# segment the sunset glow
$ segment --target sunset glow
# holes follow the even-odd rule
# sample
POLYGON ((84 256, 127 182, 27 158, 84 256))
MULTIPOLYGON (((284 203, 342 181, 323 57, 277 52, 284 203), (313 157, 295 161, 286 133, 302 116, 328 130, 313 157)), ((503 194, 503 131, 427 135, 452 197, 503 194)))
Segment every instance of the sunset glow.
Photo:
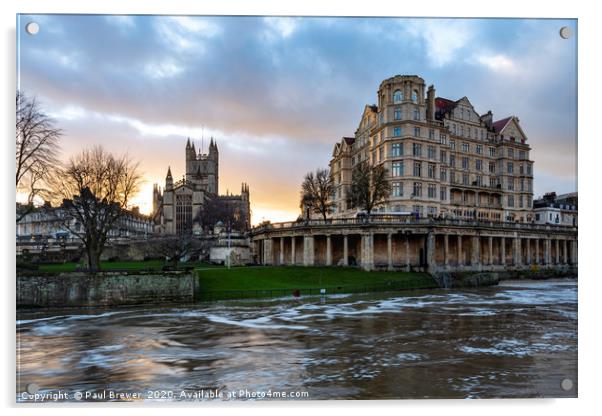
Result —
POLYGON ((217 17, 36 15, 20 17, 22 26, 32 19, 49 29, 21 39, 18 87, 35 98, 65 133, 61 140, 62 159, 99 144, 116 155, 126 152, 139 163, 145 181, 131 203, 147 214, 151 213, 153 183, 163 187, 168 166, 178 181, 184 173, 184 147, 188 137, 205 152, 212 137, 219 146, 219 193, 239 194, 242 181, 249 184, 253 225, 263 221, 291 221, 299 216, 299 186, 306 172, 328 166, 334 144, 344 136, 353 136, 365 104, 373 104, 379 81, 396 74, 419 74, 429 83, 436 83, 439 95, 457 100, 466 94, 481 114, 490 109, 499 116, 517 114, 529 136, 535 167, 535 197, 552 190, 561 193, 576 190, 576 130, 573 98, 576 94, 575 72, 558 63, 575 61, 576 47, 570 42, 558 42, 557 29, 561 24, 572 27, 573 21, 490 20, 380 19, 217 17), (509 93, 509 87, 518 92, 525 90, 529 94, 509 93), (522 37, 532 39, 527 43, 521 42, 522 37))

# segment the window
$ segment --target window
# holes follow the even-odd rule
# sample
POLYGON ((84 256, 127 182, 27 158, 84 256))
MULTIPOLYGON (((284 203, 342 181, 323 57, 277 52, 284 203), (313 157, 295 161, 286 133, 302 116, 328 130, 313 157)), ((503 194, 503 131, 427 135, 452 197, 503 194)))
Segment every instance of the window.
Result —
POLYGON ((470 148, 469 144, 467 143, 462 143, 461 148, 462 152, 464 152, 468 153, 470 148))
POLYGON ((467 157, 462 157, 462 169, 468 169, 469 162, 469 158, 467 157))
POLYGON ((434 139, 435 137, 435 133, 433 129, 429 129, 429 139, 434 139))
POLYGON ((519 159, 524 160, 526 159, 526 152, 522 150, 520 151, 519 152, 519 159))
POLYGON ((420 120, 420 110, 419 108, 415 108, 414 111, 414 120, 420 120))
POLYGON ((514 149, 512 148, 508 148, 507 154, 508 152, 508 158, 514 158, 514 149))
POLYGON ((447 169, 442 167, 440 169, 440 180, 443 181, 447 181, 447 169))
POLYGON ((398 137, 401 136, 401 127, 398 126, 393 128, 393 135, 394 137, 398 137))
POLYGON ((422 156, 422 155, 421 148, 422 150, 421 144, 415 143, 413 143, 413 155, 416 156, 422 156))
POLYGON ((428 197, 429 198, 433 198, 433 199, 437 197, 436 192, 436 185, 434 184, 429 184, 427 189, 428 197))
POLYGON ((393 182, 392 185, 392 191, 391 195, 394 197, 398 197, 403 196, 403 183, 401 182, 393 182))
POLYGON ((477 171, 482 171, 482 160, 478 159, 475 162, 475 167, 477 171))
POLYGON ((428 208, 427 206, 427 211, 428 215, 432 216, 436 216, 437 214, 437 207, 429 206, 428 208))
POLYGON ((447 139, 446 134, 440 133, 440 143, 443 144, 447 144, 447 139))
POLYGON ((435 146, 430 146, 430 144, 427 148, 427 150, 428 158, 434 160, 436 159, 436 150, 435 146))
POLYGON ((416 197, 421 197, 422 195, 422 184, 419 182, 414 182, 413 185, 413 193, 412 195, 416 197))
POLYGON ((390 156, 392 156, 394 157, 403 155, 403 148, 402 143, 394 143, 392 144, 391 145, 391 152, 390 156))
POLYGON ((440 162, 443 163, 447 163, 447 154, 445 150, 440 150, 440 162))
POLYGON ((532 166, 531 164, 527 164, 527 174, 530 175, 532 174, 532 166))
POLYGON ((450 155, 450 165, 451 167, 455 167, 456 166, 455 159, 455 155, 451 154, 450 155))
POLYGON ((379 149, 379 157, 378 161, 381 162, 384 158, 384 146, 381 146, 379 149))
POLYGON ((415 162, 414 165, 414 169, 413 173, 415 177, 421 177, 421 162, 415 162))
POLYGON ((519 166, 519 171, 520 175, 523 175, 524 173, 524 166, 525 165, 521 164, 519 166))
POLYGON ((495 173, 495 169, 496 165, 495 162, 489 162, 489 172, 491 173, 495 173))
POLYGON ((483 148, 482 150, 482 145, 476 145, 476 153, 478 154, 482 154, 483 148))
POLYGON ((420 137, 421 133, 420 131, 420 127, 414 127, 414 136, 416 137, 420 137))
POLYGON ((449 143, 451 150, 455 150, 455 140, 450 140, 449 143))
POLYGON ((404 169, 403 162, 401 161, 397 161, 392 163, 392 176, 396 177, 403 176, 404 174, 404 169))
POLYGON ((469 185, 469 175, 465 173, 463 174, 462 175, 462 181, 463 185, 469 185))
POLYGON ((514 195, 508 195, 508 206, 510 207, 514 207, 514 195))
POLYGON ((525 191, 525 182, 523 178, 521 178, 520 181, 520 191, 525 191))
POLYGON ((522 208, 523 208, 524 204, 523 200, 523 196, 521 196, 523 195, 519 196, 519 207, 522 208))
POLYGON ((509 191, 513 191, 514 189, 514 180, 511 178, 509 178, 507 183, 507 187, 509 191))
POLYGON ((418 100, 418 93, 415 89, 412 93, 412 101, 416 103, 418 100))
POLYGON ((429 163, 428 166, 428 177, 432 179, 435 179, 436 177, 436 165, 434 164, 429 163))
POLYGON ((497 179, 493 177, 490 177, 489 182, 490 180, 490 186, 491 188, 495 188, 497 184, 497 179))
POLYGON ((479 186, 483 186, 483 179, 482 175, 477 175, 476 178, 476 185, 479 186))
POLYGON ((394 112, 394 120, 401 120, 401 108, 399 107, 395 107, 394 112))
POLYGON ((400 103, 403 99, 403 92, 400 90, 396 90, 393 95, 393 102, 396 103, 400 103))
POLYGON ((507 173, 512 174, 513 174, 513 164, 512 162, 508 162, 507 167, 507 173))
POLYGON ((441 201, 445 201, 447 198, 447 188, 443 186, 441 186, 440 189, 440 199, 441 201))
POLYGON ((496 149, 493 147, 489 147, 489 156, 491 157, 495 157, 496 155, 496 149))

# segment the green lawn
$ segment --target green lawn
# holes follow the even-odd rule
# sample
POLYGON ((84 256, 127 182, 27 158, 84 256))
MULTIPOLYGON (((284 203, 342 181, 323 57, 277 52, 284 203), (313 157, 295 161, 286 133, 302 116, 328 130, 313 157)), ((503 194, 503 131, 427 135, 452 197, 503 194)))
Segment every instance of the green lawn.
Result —
POLYGON ((294 290, 299 290, 300 294, 320 294, 319 289, 325 288, 327 293, 346 293, 391 290, 426 288, 434 288, 438 287, 434 280, 427 274, 423 273, 403 272, 368 272, 355 268, 331 267, 270 267, 260 266, 256 267, 197 269, 201 298, 218 299, 223 299, 249 297, 261 297, 284 296, 292 294, 294 290))
MULTIPOLYGON (((141 270, 161 270, 166 263, 162 260, 150 260, 146 261, 134 261, 112 262, 101 262, 101 270, 105 271, 118 270, 130 270, 134 271, 141 270)), ((59 263, 55 264, 44 264, 39 266, 39 271, 46 272, 74 272, 77 266, 77 263, 59 263)), ((180 263, 179 267, 182 268, 186 267, 203 268, 218 267, 202 262, 191 262, 187 263, 180 263)))

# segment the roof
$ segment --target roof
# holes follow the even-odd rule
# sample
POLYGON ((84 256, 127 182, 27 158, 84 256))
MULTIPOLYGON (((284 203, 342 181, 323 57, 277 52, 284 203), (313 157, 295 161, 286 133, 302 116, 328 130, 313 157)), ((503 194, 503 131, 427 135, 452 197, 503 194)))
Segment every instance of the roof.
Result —
POLYGON ((493 122, 492 125, 494 132, 498 133, 502 131, 510 121, 513 117, 514 116, 510 116, 503 119, 493 122))
POLYGON ((438 98, 435 98, 435 104, 436 108, 441 110, 446 109, 446 108, 455 106, 456 102, 452 100, 440 97, 436 97, 438 98))
POLYGON ((346 143, 347 145, 352 146, 355 141, 355 137, 343 137, 343 139, 346 143))

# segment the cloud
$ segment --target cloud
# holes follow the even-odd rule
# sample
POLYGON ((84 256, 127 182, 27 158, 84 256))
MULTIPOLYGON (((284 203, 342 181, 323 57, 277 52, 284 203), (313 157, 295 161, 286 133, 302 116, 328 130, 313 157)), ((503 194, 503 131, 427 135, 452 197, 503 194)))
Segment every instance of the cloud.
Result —
POLYGON ((479 63, 496 72, 513 72, 517 69, 514 61, 506 56, 502 54, 478 54, 472 58, 479 63))
POLYGON ((168 164, 174 171, 181 171, 184 138, 216 137, 220 143, 222 188, 237 189, 244 179, 252 184, 252 202, 266 209, 298 211, 298 186, 305 171, 327 165, 334 142, 356 130, 364 105, 376 102, 376 91, 381 81, 396 74, 417 74, 436 86, 438 95, 455 99, 467 95, 479 113, 491 109, 496 119, 512 114, 519 116, 533 149, 537 173, 550 185, 555 176, 560 187, 572 182, 571 169, 557 170, 558 165, 573 166, 576 135, 576 36, 566 41, 557 36, 560 25, 576 28, 574 21, 502 19, 310 18, 267 17, 31 15, 20 19, 23 25, 31 19, 41 22, 42 30, 36 37, 21 37, 20 86, 26 93, 37 96, 66 132, 64 152, 101 142, 117 152, 127 148, 139 155, 150 180, 163 180, 168 164))
POLYGON ((432 65, 436 67, 440 67, 448 64, 458 59, 460 53, 475 37, 475 26, 472 20, 452 19, 416 19, 408 22, 404 21, 401 23, 407 33, 423 42, 423 50, 432 65))

